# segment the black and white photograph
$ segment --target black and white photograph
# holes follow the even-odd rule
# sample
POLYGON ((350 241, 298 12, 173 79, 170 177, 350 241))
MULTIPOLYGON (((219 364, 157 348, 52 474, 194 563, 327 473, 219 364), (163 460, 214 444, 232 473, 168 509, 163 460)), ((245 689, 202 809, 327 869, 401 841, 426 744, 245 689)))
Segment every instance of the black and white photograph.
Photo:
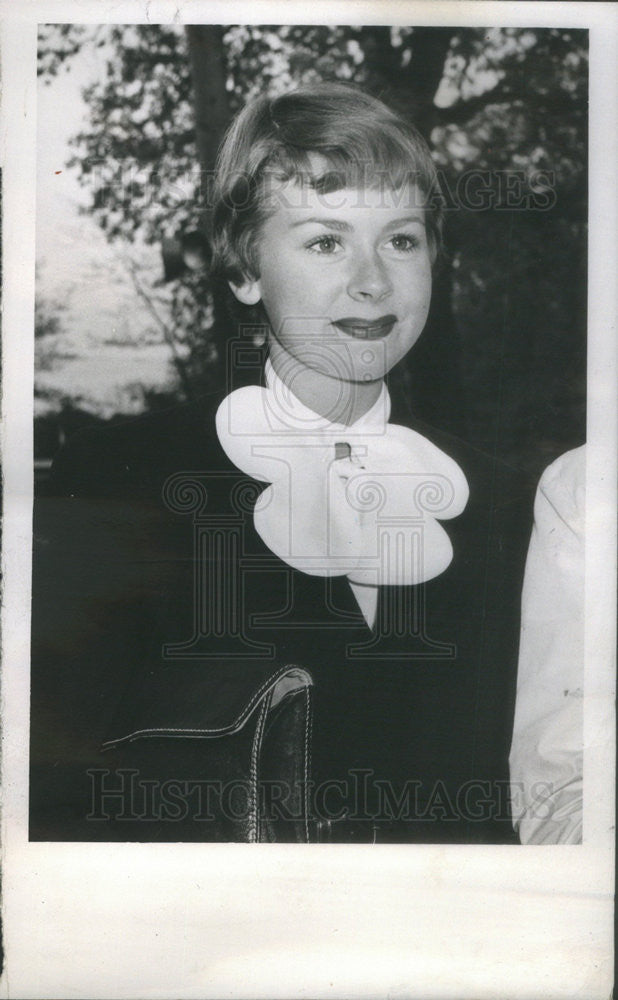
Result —
POLYGON ((568 30, 283 26, 59 26, 40 28, 41 99, 83 65, 99 71, 89 84, 68 171, 52 173, 45 133, 58 125, 51 105, 38 124, 48 206, 39 205, 35 399, 37 505, 34 529, 31 838, 46 840, 180 840, 497 843, 580 841, 582 823, 583 555, 586 350, 587 32, 568 30), (545 468, 529 572, 520 697, 515 696, 521 593, 537 481, 545 468), (82 218, 56 213, 73 180, 83 186, 82 218), (95 226, 108 238, 104 265, 97 259, 95 226), (510 795, 508 757, 512 745, 514 788, 510 795))
POLYGON ((25 925, 6 928, 8 972, 12 958, 46 950, 51 962, 17 972, 18 990, 5 996, 290 996, 527 997, 610 996, 613 636, 615 636, 615 346, 603 325, 615 293, 615 189, 603 206, 600 176, 616 176, 612 116, 592 118, 605 36, 616 47, 616 5, 586 22, 582 4, 447 4, 452 18, 430 16, 428 4, 347 17, 344 3, 314 24, 298 6, 196 5, 137 20, 65 3, 58 18, 50 2, 29 23, 26 92, 33 111, 24 126, 25 237, 19 229, 4 148, 5 342, 14 337, 12 315, 31 316, 20 426, 4 439, 8 607, 21 608, 16 642, 3 643, 8 907, 26 921, 30 901, 35 945, 25 925), (79 900, 91 884, 95 927, 116 911, 149 944, 137 960, 117 928, 99 937, 79 900), (40 856, 67 935, 48 944, 49 898, 35 887, 40 856), (63 948, 89 939, 69 973, 57 964, 63 948), (20 265, 11 245, 27 244, 24 295, 14 294, 20 265), (27 535, 27 556, 12 557, 12 524, 27 535), (196 942, 211 933, 211 958, 196 958, 196 942), (258 925, 257 965, 243 935, 258 925), (13 482, 30 483, 14 509, 13 482), (536 957, 521 971, 522 947, 536 957), (265 933, 259 911, 275 914, 265 933))

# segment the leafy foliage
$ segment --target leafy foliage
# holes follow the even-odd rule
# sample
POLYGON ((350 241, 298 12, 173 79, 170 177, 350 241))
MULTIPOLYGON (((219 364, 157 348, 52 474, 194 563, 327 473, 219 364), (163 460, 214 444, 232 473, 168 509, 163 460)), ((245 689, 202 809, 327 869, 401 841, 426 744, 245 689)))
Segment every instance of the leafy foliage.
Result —
MULTIPOLYGON (((199 27, 191 37, 178 25, 100 26, 61 25, 41 29, 41 73, 56 74, 79 47, 87 44, 100 55, 101 73, 86 92, 91 120, 75 141, 74 162, 92 193, 90 209, 110 240, 156 242, 202 226, 208 209, 210 168, 221 130, 217 119, 207 136, 196 127, 196 108, 220 107, 229 115, 258 92, 277 93, 311 79, 350 79, 380 96, 414 121, 430 140, 448 198, 447 260, 439 281, 440 302, 434 304, 433 319, 404 376, 421 414, 461 433, 464 418, 468 436, 482 447, 495 448, 535 470, 555 454, 580 440, 583 433, 587 107, 587 33, 581 30, 504 28, 476 29, 304 25, 199 27), (210 69, 218 61, 224 72, 218 76, 210 69), (500 412, 496 414, 496 392, 500 392, 500 412), (202 76, 195 71, 201 57, 202 76)), ((187 272, 170 283, 171 328, 180 342, 178 370, 186 393, 212 375, 225 319, 222 301, 203 273, 187 272)))

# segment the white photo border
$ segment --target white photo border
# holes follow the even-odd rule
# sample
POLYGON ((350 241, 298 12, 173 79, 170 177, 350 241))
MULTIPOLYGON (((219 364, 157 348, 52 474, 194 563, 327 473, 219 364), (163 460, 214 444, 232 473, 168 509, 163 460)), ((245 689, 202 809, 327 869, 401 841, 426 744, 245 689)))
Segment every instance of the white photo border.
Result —
POLYGON ((528 998, 609 997, 613 978, 614 752, 614 678, 616 594, 616 291, 618 214, 617 191, 618 5, 614 3, 440 2, 314 0, 310 7, 296 0, 238 2, 95 0, 2 2, 2 109, 0 151, 3 174, 3 355, 2 435, 4 482, 2 748, 2 844, 5 963, 0 995, 12 998, 274 998, 309 997, 528 998), (385 846, 381 847, 264 845, 28 843, 29 610, 31 544, 37 23, 62 21, 101 23, 314 23, 561 26, 590 29, 590 214, 585 716, 584 845, 576 847, 385 846))

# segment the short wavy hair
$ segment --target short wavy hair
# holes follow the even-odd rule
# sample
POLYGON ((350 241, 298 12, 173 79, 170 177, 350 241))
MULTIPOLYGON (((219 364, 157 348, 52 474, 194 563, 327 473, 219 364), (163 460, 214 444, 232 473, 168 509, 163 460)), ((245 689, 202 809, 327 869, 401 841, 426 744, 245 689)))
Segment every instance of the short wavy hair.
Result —
POLYGON ((211 237, 213 273, 233 283, 258 278, 257 245, 260 227, 274 210, 267 196, 269 179, 279 182, 295 181, 328 193, 345 187, 362 188, 382 187, 395 190, 414 182, 423 197, 430 252, 434 261, 442 248, 442 202, 436 170, 427 145, 417 129, 377 99, 350 85, 335 83, 309 85, 275 98, 261 97, 247 104, 232 122, 219 151, 214 184, 211 237))

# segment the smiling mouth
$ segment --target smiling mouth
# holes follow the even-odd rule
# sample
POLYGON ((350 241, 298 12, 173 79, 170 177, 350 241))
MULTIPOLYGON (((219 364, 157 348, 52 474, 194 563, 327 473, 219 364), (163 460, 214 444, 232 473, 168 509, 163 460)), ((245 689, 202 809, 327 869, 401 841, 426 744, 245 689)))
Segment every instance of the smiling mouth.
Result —
POLYGON ((382 338, 388 335, 391 331, 397 320, 395 315, 389 314, 374 320, 366 320, 354 317, 346 318, 333 322, 333 325, 347 334, 358 339, 369 340, 373 340, 382 338))

